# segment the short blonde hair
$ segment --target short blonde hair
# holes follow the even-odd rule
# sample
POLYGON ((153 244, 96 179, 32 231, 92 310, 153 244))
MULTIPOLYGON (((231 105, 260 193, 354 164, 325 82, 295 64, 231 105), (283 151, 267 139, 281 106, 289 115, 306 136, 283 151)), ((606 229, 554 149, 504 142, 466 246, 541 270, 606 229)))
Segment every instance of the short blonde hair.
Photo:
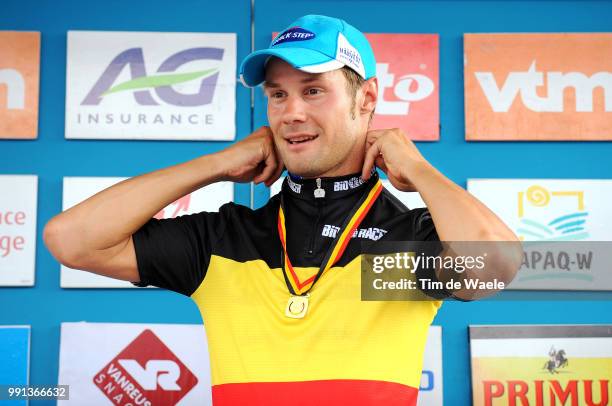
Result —
MULTIPOLYGON (((355 120, 355 115, 354 111, 356 106, 356 96, 358 91, 363 85, 367 81, 361 77, 361 76, 348 66, 343 66, 341 70, 346 80, 346 88, 349 95, 352 99, 351 106, 351 117, 355 120)), ((369 122, 371 122, 373 118, 374 114, 374 109, 370 115, 369 122)))

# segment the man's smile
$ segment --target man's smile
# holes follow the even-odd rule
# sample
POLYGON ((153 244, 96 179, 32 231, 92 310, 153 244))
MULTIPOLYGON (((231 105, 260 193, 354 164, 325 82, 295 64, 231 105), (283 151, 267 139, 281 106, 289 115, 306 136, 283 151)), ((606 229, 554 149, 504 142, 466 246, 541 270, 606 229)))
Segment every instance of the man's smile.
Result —
POLYGON ((294 134, 289 136, 285 137, 285 139, 290 145, 294 145, 307 143, 314 140, 318 138, 318 134, 294 134))

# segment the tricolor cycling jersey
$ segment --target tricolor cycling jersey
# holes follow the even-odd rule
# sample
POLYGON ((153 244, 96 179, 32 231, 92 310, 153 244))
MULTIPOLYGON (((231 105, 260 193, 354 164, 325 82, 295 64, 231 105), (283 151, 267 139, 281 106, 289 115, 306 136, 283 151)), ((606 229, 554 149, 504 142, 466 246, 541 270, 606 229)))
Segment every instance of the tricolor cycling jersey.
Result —
POLYGON ((422 241, 439 239, 427 208, 408 209, 386 189, 382 191, 351 237, 341 258, 318 279, 310 291, 308 314, 301 320, 285 316, 285 306, 290 295, 282 268, 284 256, 278 229, 280 195, 283 194, 287 251, 299 282, 315 275, 348 212, 378 178, 375 173, 366 183, 357 175, 321 179, 318 186, 313 179, 285 178, 280 194, 271 197, 266 205, 256 210, 232 203, 224 204, 218 212, 206 212, 169 219, 152 219, 133 235, 141 286, 152 285, 172 290, 191 297, 199 307, 206 330, 210 355, 213 403, 219 405, 416 405, 425 343, 429 326, 440 305, 441 301, 361 301, 361 257, 364 245, 385 241, 422 241), (315 188, 325 190, 325 197, 314 197, 315 188))

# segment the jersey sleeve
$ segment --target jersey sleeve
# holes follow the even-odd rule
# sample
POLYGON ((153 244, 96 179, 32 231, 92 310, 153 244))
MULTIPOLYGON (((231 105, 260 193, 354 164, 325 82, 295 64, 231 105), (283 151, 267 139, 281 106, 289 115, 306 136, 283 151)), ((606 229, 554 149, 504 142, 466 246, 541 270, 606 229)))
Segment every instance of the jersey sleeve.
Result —
POLYGON ((225 214, 232 203, 222 206, 219 212, 204 212, 167 219, 158 219, 152 218, 133 234, 133 239, 140 281, 133 284, 140 287, 152 285, 174 291, 189 296, 198 288, 205 276, 215 244, 223 235, 226 225, 225 214))
MULTIPOLYGON (((413 219, 414 241, 440 241, 431 214, 427 208, 412 209, 414 214, 413 219)), ((419 283, 419 289, 428 296, 434 299, 444 299, 452 296, 452 293, 446 289, 431 289, 424 287, 429 285, 423 285, 419 283)), ((439 281, 434 268, 430 267, 419 267, 416 272, 417 279, 426 280, 437 282, 439 281)), ((434 244, 429 243, 426 247, 427 252, 434 249, 434 244)), ((427 254, 437 254, 437 251, 432 251, 427 254)))
POLYGON ((436 230, 431 214, 427 208, 419 208, 411 210, 414 212, 413 219, 414 241, 439 241, 439 237, 436 230))

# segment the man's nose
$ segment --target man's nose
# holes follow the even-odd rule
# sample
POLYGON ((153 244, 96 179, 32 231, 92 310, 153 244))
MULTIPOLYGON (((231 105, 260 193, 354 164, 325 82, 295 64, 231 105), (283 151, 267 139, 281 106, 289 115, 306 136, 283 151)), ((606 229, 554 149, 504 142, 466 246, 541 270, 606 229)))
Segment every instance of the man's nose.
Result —
POLYGON ((291 124, 297 122, 302 122, 306 121, 305 103, 300 96, 288 96, 285 101, 284 105, 283 116, 283 122, 286 124, 291 124))

